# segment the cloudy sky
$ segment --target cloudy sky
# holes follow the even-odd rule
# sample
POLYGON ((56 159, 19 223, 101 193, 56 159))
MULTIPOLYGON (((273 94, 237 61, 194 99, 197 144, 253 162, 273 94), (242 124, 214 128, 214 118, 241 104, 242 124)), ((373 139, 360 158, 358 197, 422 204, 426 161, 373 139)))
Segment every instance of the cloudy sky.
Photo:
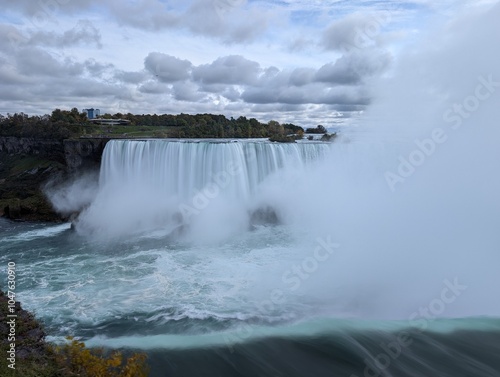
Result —
POLYGON ((458 15, 492 6, 497 0, 386 0, 57 0, 0 0, 0 114, 24 111, 29 114, 50 113, 54 108, 95 107, 110 113, 215 113, 236 117, 242 115, 265 121, 272 119, 304 125, 324 124, 330 126, 353 123, 376 97, 375 82, 391 74, 402 51, 408 50, 431 27, 448 22, 458 15))

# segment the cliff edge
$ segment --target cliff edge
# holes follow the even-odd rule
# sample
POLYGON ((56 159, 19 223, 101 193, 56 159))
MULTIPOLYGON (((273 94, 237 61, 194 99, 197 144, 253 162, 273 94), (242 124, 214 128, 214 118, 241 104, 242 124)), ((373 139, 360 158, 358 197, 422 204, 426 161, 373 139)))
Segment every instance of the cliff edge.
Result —
POLYGON ((99 169, 103 150, 109 139, 101 138, 92 139, 88 138, 59 140, 13 137, 0 137, 0 215, 13 220, 40 221, 62 221, 66 219, 55 212, 43 191, 44 187, 50 182, 62 181, 71 176, 77 176, 86 172, 99 169))

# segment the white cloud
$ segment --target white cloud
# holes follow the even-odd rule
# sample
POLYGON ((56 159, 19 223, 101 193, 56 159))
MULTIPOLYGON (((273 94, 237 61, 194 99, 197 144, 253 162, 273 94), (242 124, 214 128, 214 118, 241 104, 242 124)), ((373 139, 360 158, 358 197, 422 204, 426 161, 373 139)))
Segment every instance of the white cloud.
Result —
POLYGON ((28 44, 35 45, 39 45, 57 47, 65 47, 83 44, 95 45, 98 49, 102 47, 101 40, 101 35, 98 29, 88 20, 79 20, 75 27, 60 34, 53 32, 38 31, 32 34, 27 42, 28 44))
POLYGON ((362 82, 364 78, 370 77, 384 72, 388 67, 391 61, 391 57, 388 52, 371 49, 365 49, 367 50, 349 52, 344 55, 334 63, 327 63, 319 69, 316 75, 316 80, 334 84, 349 85, 358 84, 362 82))
MULTIPOLYGON (((44 2, 0 0, 4 13, 0 27, 0 112, 24 111, 34 113, 50 112, 55 107, 98 107, 107 112, 215 112, 233 116, 259 117, 308 124, 344 121, 366 108, 373 95, 372 81, 383 74, 399 58, 397 54, 409 36, 418 36, 418 28, 438 13, 444 19, 449 19, 464 7, 471 7, 471 2, 391 1, 383 2, 372 0, 346 2, 336 0, 308 1, 178 0, 139 0, 132 2, 113 0, 48 0, 44 2)), ((454 33, 464 33, 463 38, 468 39, 467 28, 455 27, 454 33)), ((473 55, 465 54, 461 59, 473 59, 473 55)))
POLYGON ((193 76, 195 80, 200 81, 205 84, 254 84, 257 80, 261 69, 260 68, 259 63, 246 59, 242 56, 236 55, 232 55, 219 58, 212 63, 196 67, 193 71, 193 76))
POLYGON ((192 64, 187 60, 180 59, 163 53, 153 52, 148 55, 145 60, 145 68, 162 82, 173 82, 185 80, 189 77, 192 64))

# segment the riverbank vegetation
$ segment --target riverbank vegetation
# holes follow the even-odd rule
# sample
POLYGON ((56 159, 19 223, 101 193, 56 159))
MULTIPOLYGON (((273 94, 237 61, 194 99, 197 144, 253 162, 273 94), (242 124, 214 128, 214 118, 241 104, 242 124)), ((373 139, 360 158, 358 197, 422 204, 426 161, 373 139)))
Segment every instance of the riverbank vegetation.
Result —
POLYGON ((57 345, 45 341, 46 333, 44 327, 33 314, 23 309, 18 301, 11 305, 7 296, 0 290, 0 331, 1 335, 0 348, 3 358, 0 366, 1 376, 46 377, 146 377, 148 373, 148 367, 146 361, 146 355, 141 353, 131 354, 127 357, 117 351, 106 351, 102 349, 88 349, 84 343, 69 337, 67 344, 57 345), (16 317, 7 317, 12 308, 16 317), (14 318, 15 320, 12 332, 9 323, 14 318), (9 362, 10 354, 13 348, 15 356, 9 362))

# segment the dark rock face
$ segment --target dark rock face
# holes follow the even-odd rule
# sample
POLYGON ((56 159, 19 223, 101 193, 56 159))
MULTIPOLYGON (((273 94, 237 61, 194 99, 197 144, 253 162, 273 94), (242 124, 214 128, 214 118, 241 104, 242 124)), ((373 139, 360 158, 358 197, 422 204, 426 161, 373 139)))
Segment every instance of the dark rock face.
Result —
POLYGON ((0 137, 0 154, 17 155, 26 155, 35 156, 41 158, 45 158, 59 162, 64 164, 64 147, 62 141, 46 139, 20 138, 14 137, 0 137))
POLYGON ((69 172, 73 172, 84 169, 86 170, 99 168, 103 151, 105 146, 110 139, 78 139, 76 140, 64 140, 64 146, 65 162, 69 172))
POLYGON ((269 206, 264 206, 266 207, 261 207, 251 213, 250 220, 251 226, 260 225, 276 225, 281 222, 277 213, 273 208, 269 206))
POLYGON ((7 137, 0 137, 0 215, 14 220, 47 221, 67 220, 55 212, 43 192, 43 187, 47 182, 55 180, 63 180, 71 175, 75 176, 87 171, 99 170, 102 154, 105 146, 109 139, 79 139, 57 140, 7 137))
POLYGON ((9 137, 0 137, 0 155, 4 154, 20 156, 33 156, 46 159, 64 164, 71 173, 80 169, 99 168, 102 154, 105 146, 109 139, 74 139, 60 140, 40 139, 9 137))
POLYGON ((5 206, 4 211, 4 216, 13 220, 17 220, 21 219, 21 203, 20 199, 16 198, 11 200, 7 206, 5 206))

